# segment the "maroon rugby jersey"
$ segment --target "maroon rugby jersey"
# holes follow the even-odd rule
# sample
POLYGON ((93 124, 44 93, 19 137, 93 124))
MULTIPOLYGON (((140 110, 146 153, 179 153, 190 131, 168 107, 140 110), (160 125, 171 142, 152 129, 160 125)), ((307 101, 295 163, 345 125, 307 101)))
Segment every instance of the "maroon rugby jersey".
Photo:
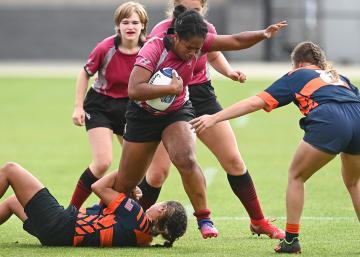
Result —
POLYGON ((118 49, 119 41, 120 43, 119 37, 114 35, 105 39, 99 43, 97 45, 91 52, 84 68, 88 75, 92 76, 96 73, 98 73, 97 77, 92 87, 98 93, 115 98, 128 98, 128 85, 129 77, 134 65, 137 54, 124 54, 118 49))

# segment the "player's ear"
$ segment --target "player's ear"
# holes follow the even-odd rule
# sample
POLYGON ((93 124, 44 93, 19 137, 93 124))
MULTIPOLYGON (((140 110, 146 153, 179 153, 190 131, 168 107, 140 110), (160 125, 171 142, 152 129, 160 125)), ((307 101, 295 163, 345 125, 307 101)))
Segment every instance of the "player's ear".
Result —
POLYGON ((175 33, 173 39, 174 43, 177 43, 175 44, 179 43, 180 39, 177 33, 175 33))

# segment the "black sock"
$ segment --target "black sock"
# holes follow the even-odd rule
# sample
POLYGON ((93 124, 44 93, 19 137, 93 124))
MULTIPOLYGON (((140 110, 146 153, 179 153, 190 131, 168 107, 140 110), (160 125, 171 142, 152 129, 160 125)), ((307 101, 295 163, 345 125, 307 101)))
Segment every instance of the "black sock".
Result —
POLYGON ((299 234, 291 233, 290 233, 286 231, 286 237, 285 238, 288 243, 292 242, 292 241, 295 237, 299 237, 299 234))
POLYGON ((139 203, 142 207, 145 211, 146 210, 154 204, 155 204, 159 196, 161 189, 161 187, 157 188, 150 185, 148 183, 146 180, 146 176, 138 186, 142 191, 143 196, 140 198, 139 203))

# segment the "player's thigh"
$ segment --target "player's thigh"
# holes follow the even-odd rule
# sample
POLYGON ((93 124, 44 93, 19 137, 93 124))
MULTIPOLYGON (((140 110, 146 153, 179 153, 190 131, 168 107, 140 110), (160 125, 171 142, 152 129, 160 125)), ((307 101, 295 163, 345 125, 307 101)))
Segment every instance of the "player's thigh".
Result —
POLYGON ((112 156, 112 141, 113 131, 108 128, 102 127, 99 127, 88 130, 88 136, 92 151, 93 157, 95 161, 99 161, 110 160, 111 162, 112 156))
POLYGON ((195 158, 195 134, 191 130, 190 124, 186 121, 178 121, 171 124, 165 128, 162 134, 162 141, 172 161, 175 159, 186 157, 187 158, 195 158))
POLYGON ((150 165, 147 171, 147 179, 152 180, 156 179, 157 178, 163 178, 160 180, 165 180, 169 172, 170 167, 171 165, 171 161, 167 151, 164 146, 162 142, 161 141, 157 148, 150 165))
POLYGON ((356 155, 349 154, 345 153, 341 153, 342 170, 342 174, 344 182, 347 186, 353 186, 357 184, 360 178, 360 154, 356 155))
POLYGON ((8 163, 0 170, 5 173, 6 177, 14 192, 18 200, 24 207, 30 199, 39 191, 44 187, 42 183, 33 175, 25 169, 19 165, 15 163, 8 163))
POLYGON ((117 137, 119 144, 120 142, 121 147, 123 143, 123 136, 117 135, 115 136, 117 137))
POLYGON ((303 140, 301 140, 299 145, 295 153, 291 164, 289 170, 289 179, 300 179, 305 182, 309 178, 317 171, 326 164, 333 159, 337 155, 327 153, 316 148, 303 140))
POLYGON ((209 149, 216 157, 224 169, 228 172, 245 171, 245 165, 238 148, 237 142, 234 134, 229 122, 225 121, 216 124, 216 125, 206 130, 198 136, 199 138, 209 149))
POLYGON ((157 148, 158 142, 135 143, 124 140, 122 152, 119 169, 116 180, 115 189, 121 192, 127 192, 133 188, 140 183, 141 179, 143 178, 157 148))

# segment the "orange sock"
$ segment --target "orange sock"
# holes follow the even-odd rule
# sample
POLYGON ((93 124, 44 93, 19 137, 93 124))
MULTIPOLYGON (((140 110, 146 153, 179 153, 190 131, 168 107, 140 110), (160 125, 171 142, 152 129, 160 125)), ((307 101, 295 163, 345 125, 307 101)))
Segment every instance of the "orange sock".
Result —
POLYGON ((286 232, 293 234, 299 234, 300 228, 300 224, 292 224, 286 223, 286 232))

